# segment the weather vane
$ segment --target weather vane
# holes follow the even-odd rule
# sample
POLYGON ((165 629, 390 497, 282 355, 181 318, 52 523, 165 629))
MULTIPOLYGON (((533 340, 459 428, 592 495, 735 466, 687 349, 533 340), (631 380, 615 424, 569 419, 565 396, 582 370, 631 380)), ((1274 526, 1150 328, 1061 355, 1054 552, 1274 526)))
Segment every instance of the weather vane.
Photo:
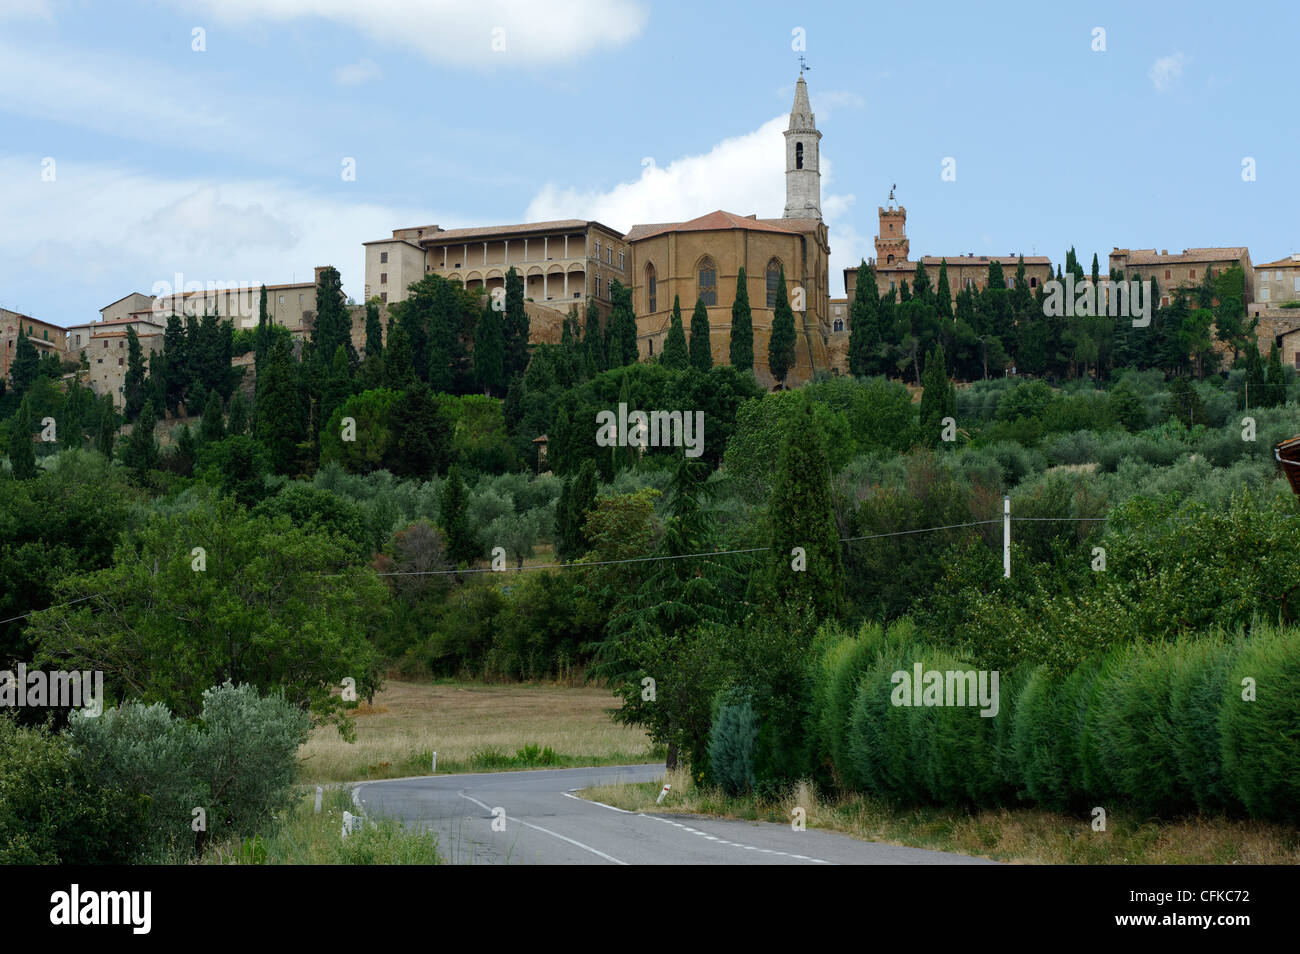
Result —
POLYGON ((800 55, 799 59, 800 61, 800 69, 801 75, 807 70, 811 70, 811 67, 807 66, 803 55, 800 55))
POLYGON ((895 199, 895 191, 897 187, 896 183, 891 186, 891 190, 889 196, 889 201, 892 203, 895 199))

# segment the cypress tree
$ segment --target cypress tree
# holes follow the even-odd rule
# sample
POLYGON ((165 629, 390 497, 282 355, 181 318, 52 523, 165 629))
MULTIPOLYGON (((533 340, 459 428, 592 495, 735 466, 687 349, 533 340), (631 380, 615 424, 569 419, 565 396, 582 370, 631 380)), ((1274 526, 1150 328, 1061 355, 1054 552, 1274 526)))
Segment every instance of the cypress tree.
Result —
POLYGON ((317 314, 316 321, 311 333, 311 341, 315 347, 315 356, 318 365, 327 366, 332 360, 337 347, 347 347, 351 340, 351 320, 342 287, 340 274, 333 266, 322 268, 317 280, 316 296, 317 314))
POLYGON ((163 399, 166 409, 173 414, 178 414, 180 405, 186 400, 186 389, 189 383, 189 362, 186 352, 186 338, 184 325, 179 315, 174 313, 168 317, 164 334, 163 353, 166 359, 163 399))
POLYGON ((322 383, 319 426, 323 428, 330 420, 335 410, 342 405, 353 392, 352 382, 347 355, 344 347, 340 346, 336 348, 328 370, 322 383))
POLYGON ((523 279, 512 266, 506 273, 505 284, 505 313, 503 325, 504 378, 508 381, 525 372, 529 358, 528 346, 530 331, 530 321, 526 312, 523 279))
POLYGON ((13 477, 20 480, 33 479, 37 472, 35 454, 32 441, 32 431, 30 410, 27 398, 23 397, 18 410, 10 424, 10 436, 9 455, 13 477))
POLYGON ((454 566, 469 564, 478 556, 478 548, 470 528, 466 511, 467 501, 467 492, 458 467, 452 464, 442 488, 440 500, 440 519, 443 530, 447 557, 454 566))
POLYGON ((922 438, 926 444, 933 446, 941 443, 942 421, 945 417, 956 417, 956 401, 955 390, 948 375, 944 350, 941 343, 927 356, 923 379, 923 390, 919 416, 922 438))
POLYGON ((742 265, 738 273, 736 295, 732 307, 729 353, 729 361, 732 367, 742 370, 752 371, 754 363, 753 328, 751 310, 748 295, 745 270, 742 265))
POLYGON ((793 313, 788 296, 783 265, 779 273, 775 311, 770 334, 768 362, 770 372, 777 383, 783 383, 795 361, 795 348, 796 336, 793 313))
POLYGON ((27 391, 34 383, 38 374, 39 356, 35 347, 28 338, 19 319, 18 334, 14 358, 11 364, 10 372, 14 390, 19 396, 25 395, 27 391))
POLYGON ((138 416, 146 398, 145 391, 146 373, 142 351, 137 334, 133 326, 127 326, 127 368, 124 378, 124 399, 126 414, 130 420, 138 416))
POLYGON ((400 394, 393 408, 391 450, 389 456, 389 468, 398 477, 426 478, 444 470, 448 464, 451 436, 447 420, 442 415, 434 399, 433 393, 426 383, 420 381, 400 394))
POLYGON ((598 374, 608 369, 608 365, 605 350, 605 344, 599 320, 599 312, 594 302, 589 299, 586 308, 586 320, 582 343, 586 360, 589 365, 589 374, 593 375, 598 374))
POLYGON ((186 422, 182 427, 177 440, 174 456, 179 466, 179 472, 184 476, 191 476, 197 456, 197 445, 192 431, 186 422))
POLYGON ((242 390, 236 390, 230 400, 226 432, 231 436, 241 436, 249 429, 249 407, 242 390))
POLYGON ((1276 407, 1285 405, 1287 397, 1287 383, 1285 373, 1280 358, 1280 351, 1274 341, 1270 348, 1263 392, 1267 395, 1268 407, 1276 407))
POLYGON ((931 303, 931 288, 928 274, 922 262, 918 260, 914 276, 912 292, 913 297, 927 303, 931 303))
POLYGON ((384 387, 398 391, 403 390, 415 382, 417 378, 414 368, 410 341, 404 326, 390 321, 388 335, 388 343, 384 355, 383 378, 384 387))
POLYGON ((267 290, 265 284, 262 284, 260 293, 258 322, 254 337, 254 360, 255 370, 260 373, 266 357, 271 332, 267 290))
POLYGON ((565 526, 567 535, 563 541, 564 559, 573 560, 585 554, 590 546, 584 527, 587 512, 594 508, 598 489, 598 477, 594 462, 590 459, 584 459, 572 483, 566 504, 567 509, 565 526))
POLYGON ((475 331, 474 360, 475 377, 486 396, 498 396, 505 382, 505 342, 501 319, 489 304, 483 311, 475 331))
POLYGON ((612 304, 609 322, 610 340, 608 351, 608 365, 610 369, 636 363, 639 359, 636 321, 631 299, 631 290, 616 280, 612 280, 610 290, 612 304))
POLYGON ((200 425, 199 437, 204 444, 222 440, 225 436, 225 431, 221 398, 215 389, 210 391, 204 408, 200 425))
POLYGON ((661 359, 661 363, 666 367, 672 369, 684 369, 689 362, 686 339, 681 315, 679 297, 675 296, 671 314, 670 325, 666 338, 661 359))
POLYGON ((305 429, 303 406, 298 371, 285 338, 279 336, 268 351, 266 374, 257 400, 256 413, 256 436, 268 450, 273 467, 278 474, 291 474, 297 469, 298 443, 303 440, 305 429))
POLYGON ((880 306, 878 289, 874 273, 863 259, 858 270, 853 304, 850 310, 850 329, 849 354, 850 374, 857 376, 868 375, 876 370, 876 350, 880 342, 879 314, 880 306))
POLYGON ((707 309, 701 298, 697 298, 697 302, 691 319, 689 349, 689 362, 691 366, 703 372, 709 371, 713 365, 711 349, 711 333, 707 309))
POLYGON ((124 463, 135 471, 137 478, 142 479, 152 470, 157 467, 159 455, 159 447, 155 432, 157 420, 152 401, 146 401, 141 410, 129 438, 124 456, 124 463))
POLYGON ((946 259, 941 259, 939 274, 935 296, 935 306, 940 319, 950 322, 953 318, 952 297, 946 267, 946 259))
POLYGON ((96 449, 111 461, 113 457, 117 439, 118 429, 118 422, 117 413, 110 395, 104 395, 100 402, 100 411, 99 426, 96 439, 96 449))
POLYGON ((843 610, 844 578, 840 544, 832 506, 829 466, 823 433, 814 418, 811 402, 805 401, 790 422, 780 452, 769 514, 767 592, 772 601, 811 608, 818 619, 837 617, 843 610), (803 569, 796 569, 799 557, 794 548, 803 548, 803 569))

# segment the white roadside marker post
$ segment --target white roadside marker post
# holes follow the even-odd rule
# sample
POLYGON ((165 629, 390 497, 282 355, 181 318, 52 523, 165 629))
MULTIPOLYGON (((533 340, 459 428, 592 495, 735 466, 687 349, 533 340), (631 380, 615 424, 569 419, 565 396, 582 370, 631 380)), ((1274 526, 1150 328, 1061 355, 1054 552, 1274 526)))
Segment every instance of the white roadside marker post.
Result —
POLYGON ((666 783, 665 782, 655 804, 660 804, 669 792, 670 784, 666 783))
POLYGON ((436 774, 436 769, 437 755, 436 751, 432 751, 432 755, 431 774, 436 774))
POLYGON ((1009 494, 1004 499, 1004 519, 1003 523, 1004 535, 1003 558, 1004 578, 1011 578, 1011 508, 1009 494))
POLYGON ((314 812, 318 815, 322 810, 323 787, 318 785, 316 788, 314 812))

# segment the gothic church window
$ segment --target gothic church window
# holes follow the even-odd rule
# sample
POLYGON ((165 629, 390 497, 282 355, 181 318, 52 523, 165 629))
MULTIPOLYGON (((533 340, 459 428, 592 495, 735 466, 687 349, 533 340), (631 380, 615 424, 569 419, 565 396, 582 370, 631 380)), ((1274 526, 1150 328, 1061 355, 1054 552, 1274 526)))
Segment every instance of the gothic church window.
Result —
POLYGON ((650 313, 657 311, 657 279, 654 265, 649 263, 646 266, 647 310, 650 313))
POLYGON ((711 307, 717 305, 717 274, 716 267, 710 258, 706 258, 700 261, 698 272, 698 295, 705 305, 711 307))
POLYGON ((780 262, 774 258, 769 261, 766 270, 766 308, 771 309, 775 308, 779 280, 780 262))
POLYGON ((796 145, 796 169, 804 169, 803 160, 804 152, 802 143, 798 142, 796 145))

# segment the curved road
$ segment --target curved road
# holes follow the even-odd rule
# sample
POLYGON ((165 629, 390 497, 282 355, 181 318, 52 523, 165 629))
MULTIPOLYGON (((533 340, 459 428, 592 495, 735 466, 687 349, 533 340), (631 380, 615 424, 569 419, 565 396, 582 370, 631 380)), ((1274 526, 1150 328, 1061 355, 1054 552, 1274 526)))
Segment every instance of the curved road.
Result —
POLYGON ((407 826, 437 831, 440 853, 452 863, 595 864, 991 864, 987 859, 862 841, 837 833, 812 829, 796 832, 787 825, 649 813, 632 813, 580 798, 573 792, 594 785, 659 780, 665 772, 662 764, 435 776, 359 783, 353 790, 353 801, 364 814, 396 817, 407 826), (504 809, 504 831, 493 831, 494 809, 504 809))

